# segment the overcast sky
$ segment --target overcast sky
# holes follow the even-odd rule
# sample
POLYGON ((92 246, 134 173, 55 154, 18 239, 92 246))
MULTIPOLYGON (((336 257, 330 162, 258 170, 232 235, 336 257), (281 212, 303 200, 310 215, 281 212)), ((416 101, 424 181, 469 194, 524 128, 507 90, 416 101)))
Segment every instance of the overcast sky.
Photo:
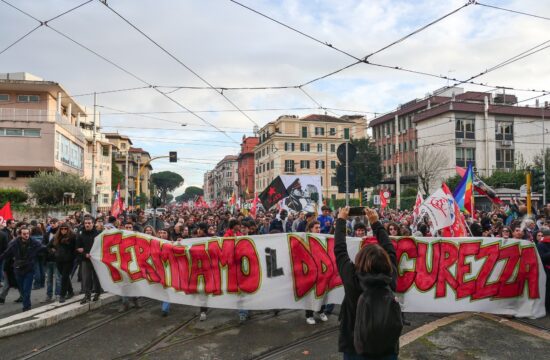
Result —
MULTIPOLYGON (((227 0, 109 0, 108 4, 174 55, 179 60, 215 87, 246 87, 298 85, 352 63, 352 58, 287 29, 227 0)), ((222 134, 151 88, 98 95, 103 131, 108 132, 118 131, 131 137, 135 146, 142 147, 153 155, 164 155, 174 149, 183 160, 173 165, 161 159, 153 163, 154 171, 169 170, 177 172, 185 178, 185 184, 176 194, 189 185, 202 186, 203 174, 225 155, 238 153, 242 135, 251 135, 254 123, 262 126, 283 114, 303 115, 325 112, 299 89, 269 90, 227 90, 223 93, 242 110, 309 108, 305 110, 248 111, 247 116, 235 111, 211 112, 221 110, 235 110, 231 103, 213 90, 158 88, 183 105, 226 133, 222 134), (119 114, 112 109, 135 113, 148 113, 143 116, 119 114)), ((73 95, 145 86, 143 82, 157 86, 206 86, 203 82, 182 65, 164 53, 97 0, 47 24, 93 50, 144 81, 140 81, 68 40, 46 26, 41 27, 23 40, 0 55, 0 72, 27 72, 61 84, 73 95)), ((470 5, 440 22, 369 59, 373 62, 465 79, 550 39, 550 21, 511 13, 478 5, 470 5)), ((244 4, 360 58, 386 45, 464 4, 467 1, 387 1, 241 0, 244 4)), ((323 107, 356 111, 370 119, 397 106, 448 84, 447 80, 360 64, 303 88, 323 107)), ((476 79, 480 82, 517 88, 550 89, 549 48, 476 79)), ((37 22, 0 1, 0 51, 36 26, 37 22)), ((40 20, 47 20, 83 2, 63 0, 6 0, 40 20)), ((548 1, 525 0, 509 1, 485 0, 483 3, 550 17, 548 1)), ((74 98, 91 112, 93 105, 93 96, 81 96, 74 98)), ((523 100, 539 94, 508 90, 523 100)), ((484 86, 466 85, 467 90, 490 90, 484 86)), ((343 115, 350 112, 332 110, 333 114, 343 115)))

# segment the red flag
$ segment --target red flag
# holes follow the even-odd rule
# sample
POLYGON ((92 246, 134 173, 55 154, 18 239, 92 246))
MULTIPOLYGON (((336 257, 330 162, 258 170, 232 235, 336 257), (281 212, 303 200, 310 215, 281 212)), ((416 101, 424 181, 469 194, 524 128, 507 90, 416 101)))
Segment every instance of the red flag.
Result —
POLYGON ((383 195, 387 192, 383 189, 380 189, 380 194, 379 192, 380 200, 381 213, 383 213, 383 211, 387 206, 387 200, 385 196, 383 195))
POLYGON ((442 185, 443 192, 447 195, 449 201, 452 202, 454 215, 454 221, 452 225, 442 229, 442 236, 447 237, 464 237, 468 236, 467 227, 464 217, 460 210, 456 201, 447 185, 444 182, 442 185))
POLYGON ((420 213, 420 209, 419 208, 423 201, 423 199, 422 195, 420 191, 418 191, 414 207, 413 212, 413 223, 416 224, 418 218, 420 213))
POLYGON ((4 227, 6 224, 7 220, 9 220, 13 219, 13 215, 11 210, 11 206, 10 202, 7 202, 0 210, 0 225, 1 223, 4 227))
POLYGON ((111 211, 111 215, 115 217, 115 218, 119 216, 119 215, 124 209, 124 204, 120 196, 120 183, 118 183, 117 186, 117 190, 115 193, 115 197, 112 206, 111 211))
POLYGON ((257 205, 259 200, 257 193, 255 193, 254 199, 252 203, 251 210, 250 208, 250 213, 253 218, 256 218, 257 209, 257 205))

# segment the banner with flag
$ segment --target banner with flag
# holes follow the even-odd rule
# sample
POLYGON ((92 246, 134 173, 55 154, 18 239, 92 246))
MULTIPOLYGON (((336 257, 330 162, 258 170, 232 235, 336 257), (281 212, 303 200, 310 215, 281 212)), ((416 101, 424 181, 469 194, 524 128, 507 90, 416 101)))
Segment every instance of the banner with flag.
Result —
POLYGON ((443 192, 447 195, 448 201, 452 202, 453 209, 454 215, 454 221, 452 225, 448 227, 442 228, 442 236, 447 237, 467 237, 468 235, 467 226, 463 215, 460 211, 458 205, 446 183, 442 183, 442 188, 443 192))
POLYGON ((111 209, 111 215, 115 217, 119 217, 117 216, 124 211, 124 204, 120 195, 120 183, 118 183, 113 202, 111 209))
POLYGON ((1 225, 6 226, 7 219, 8 220, 14 219, 11 209, 11 203, 8 201, 0 210, 0 224, 3 224, 1 225))
POLYGON ((250 211, 250 215, 254 218, 256 218, 257 211, 257 207, 259 199, 257 193, 256 194, 255 192, 254 197, 250 211))
POLYGON ((426 214, 432 222, 431 229, 432 233, 446 227, 452 226, 455 221, 456 214, 455 213, 454 203, 455 203, 454 199, 449 198, 442 188, 441 188, 426 198, 424 202, 419 207, 419 219, 423 219, 426 214))
MULTIPOLYGON (((481 180, 474 172, 473 181, 474 189, 478 194, 486 196, 492 202, 497 205, 503 205, 504 203, 497 195, 494 189, 481 180)), ((459 176, 463 177, 466 173, 467 169, 457 166, 456 167, 456 172, 459 176)))
POLYGON ((208 208, 208 205, 204 199, 202 195, 199 195, 195 201, 194 203, 194 207, 197 208, 208 208))
POLYGON ((474 217, 474 197, 473 178, 474 176, 472 163, 469 163, 467 170, 462 179, 454 191, 453 195, 456 200, 461 211, 466 213, 474 217))
POLYGON ((261 201, 264 208, 268 210, 273 206, 277 204, 284 198, 288 196, 289 194, 280 176, 277 176, 271 183, 259 196, 260 201, 261 201))
POLYGON ((380 200, 380 204, 381 212, 382 214, 384 210, 387 206, 387 199, 385 195, 386 195, 387 191, 384 189, 380 189, 380 194, 379 192, 380 200))

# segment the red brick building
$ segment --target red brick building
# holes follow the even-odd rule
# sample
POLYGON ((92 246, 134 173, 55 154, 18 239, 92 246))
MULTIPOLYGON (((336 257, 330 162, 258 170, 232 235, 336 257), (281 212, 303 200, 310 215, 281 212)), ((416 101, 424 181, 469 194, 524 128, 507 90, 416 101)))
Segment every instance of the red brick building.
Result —
POLYGON ((254 197, 255 180, 254 177, 255 172, 254 153, 254 148, 259 144, 259 137, 245 137, 244 135, 241 145, 241 150, 238 156, 238 195, 245 199, 249 199, 254 197))

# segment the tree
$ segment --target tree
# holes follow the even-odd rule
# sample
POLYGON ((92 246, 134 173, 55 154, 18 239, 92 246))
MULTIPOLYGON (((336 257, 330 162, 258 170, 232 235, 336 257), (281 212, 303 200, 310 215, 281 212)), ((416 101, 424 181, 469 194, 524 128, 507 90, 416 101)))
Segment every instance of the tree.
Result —
POLYGON ((178 174, 170 171, 162 171, 164 172, 155 173, 151 175, 151 180, 157 189, 160 194, 161 199, 163 203, 167 204, 167 197, 168 193, 173 191, 184 183, 184 179, 178 174))
POLYGON ((172 194, 167 194, 166 203, 170 203, 174 198, 174 195, 172 194))
POLYGON ((115 162, 115 158, 113 155, 112 159, 111 170, 111 183, 112 189, 113 191, 117 189, 117 185, 125 180, 125 176, 124 175, 119 169, 115 162))
POLYGON ((204 195, 204 192, 202 188, 194 186, 189 186, 185 189, 184 193, 174 198, 178 202, 186 202, 186 201, 194 199, 196 196, 200 196, 204 195))
POLYGON ((33 178, 29 180, 28 189, 32 197, 36 200, 39 205, 59 205, 63 203, 65 193, 74 193, 75 197, 74 199, 76 203, 89 203, 91 195, 91 183, 87 180, 81 178, 77 175, 58 172, 41 172, 33 178))
POLYGON ((419 182, 424 194, 428 195, 431 194, 430 188, 437 180, 441 178, 441 175, 446 168, 448 168, 449 163, 447 153, 443 150, 444 149, 424 146, 418 148, 417 161, 418 166, 417 171, 419 182))
MULTIPOLYGON (((381 163, 381 159, 375 147, 371 142, 369 138, 362 138, 358 139, 352 139, 351 143, 356 147, 357 151, 354 161, 350 162, 350 167, 354 168, 355 176, 355 188, 362 190, 368 188, 378 185, 382 179, 381 163)), ((350 189, 352 192, 354 189, 350 189)))

